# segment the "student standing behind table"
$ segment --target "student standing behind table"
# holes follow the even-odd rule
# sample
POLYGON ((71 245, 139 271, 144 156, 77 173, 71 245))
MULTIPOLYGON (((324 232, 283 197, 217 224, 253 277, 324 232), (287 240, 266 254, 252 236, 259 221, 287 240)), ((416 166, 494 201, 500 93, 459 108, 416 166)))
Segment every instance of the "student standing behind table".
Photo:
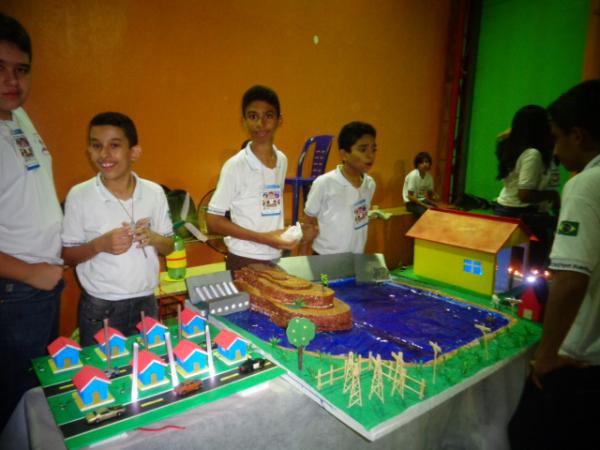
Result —
POLYGON ((157 317, 157 305, 154 290, 158 283, 159 269, 158 254, 165 255, 173 251, 172 225, 168 212, 168 204, 162 186, 139 177, 132 171, 131 164, 140 157, 141 153, 135 126, 129 117, 114 111, 95 115, 89 126, 89 157, 99 173, 95 177, 72 188, 67 197, 62 235, 64 262, 75 267, 82 287, 79 315, 80 342, 83 346, 94 344, 93 335, 103 327, 103 319, 108 318, 111 326, 127 335, 137 334, 136 324, 140 321, 141 310, 148 316, 157 317))
POLYGON ((298 241, 286 241, 281 236, 284 230, 283 203, 283 190, 287 168, 287 157, 274 144, 275 134, 282 122, 279 98, 273 90, 267 87, 256 85, 247 90, 242 99, 242 121, 250 140, 242 150, 225 162, 221 170, 218 184, 209 204, 207 218, 207 224, 211 232, 224 235, 228 253, 226 257, 226 266, 228 270, 237 270, 251 263, 269 263, 281 257, 281 250, 291 250, 298 245, 298 241), (225 214, 230 211, 231 220, 226 219, 225 214))
POLYGON ((547 190, 551 169, 553 143, 547 111, 542 107, 535 105, 528 105, 518 110, 513 119, 511 129, 507 137, 499 141, 497 146, 498 170, 497 179, 502 180, 504 185, 494 207, 494 213, 498 215, 519 218, 532 230, 540 240, 532 243, 531 262, 539 267, 545 266, 552 241, 552 237, 556 221, 548 212, 540 212, 540 206, 550 201, 554 210, 560 209, 560 198, 557 190, 547 190))
POLYGON ((596 411, 600 402, 600 116, 600 79, 580 83, 557 99, 549 108, 555 144, 554 151, 567 170, 578 173, 565 184, 557 230, 550 256, 551 263, 549 267, 553 274, 544 320, 542 338, 531 365, 531 374, 527 381, 518 407, 509 425, 510 444, 513 449, 600 449, 600 439, 596 411))
POLYGON ((406 209, 411 212, 417 219, 428 209, 437 206, 437 196, 434 191, 434 184, 432 176, 429 172, 432 165, 432 158, 430 154, 426 152, 419 152, 414 159, 414 169, 406 176, 403 188, 403 199, 406 205, 406 209))
MULTIPOLYGON (((318 177, 312 184, 305 207, 305 223, 319 230, 318 235, 312 244, 313 251, 318 254, 329 254, 349 252, 363 254, 368 234, 368 213, 376 186, 375 181, 367 173, 373 166, 377 149, 375 140, 377 132, 372 125, 361 122, 352 122, 343 126, 338 136, 338 146, 342 164, 332 171, 318 177)), ((310 253, 305 248, 304 253, 310 253)))
POLYGON ((24 392, 38 383, 31 367, 31 359, 46 354, 46 346, 58 336, 60 297, 63 288, 60 231, 62 214, 55 190, 52 169, 52 159, 48 149, 22 107, 30 92, 32 55, 30 37, 22 25, 13 18, 0 13, 0 354, 5 363, 0 371, 0 431, 24 392))

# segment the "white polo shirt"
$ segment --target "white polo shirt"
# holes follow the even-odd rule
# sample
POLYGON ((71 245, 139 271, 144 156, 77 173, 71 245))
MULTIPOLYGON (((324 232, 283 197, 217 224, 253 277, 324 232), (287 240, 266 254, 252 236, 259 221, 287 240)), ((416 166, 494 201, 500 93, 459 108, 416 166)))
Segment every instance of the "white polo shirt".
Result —
POLYGON ((590 276, 589 283, 583 302, 573 323, 560 349, 561 354, 595 365, 600 365, 600 155, 590 161, 582 172, 572 178, 566 183, 563 191, 562 204, 557 231, 550 256, 551 261, 550 268, 557 271, 576 271, 590 276))
POLYGON ((423 201, 427 199, 427 192, 433 192, 434 186, 433 179, 430 173, 426 172, 424 178, 421 177, 418 169, 414 169, 406 176, 403 188, 403 198, 405 203, 408 203, 410 200, 408 196, 409 191, 414 192, 417 199, 423 201))
POLYGON ((28 263, 46 262, 52 264, 62 264, 60 233, 62 218, 62 213, 55 190, 52 169, 52 158, 43 141, 23 109, 19 108, 12 112, 12 121, 0 121, 0 251, 28 263), (27 148, 31 149, 32 155, 27 155, 27 148), (17 144, 17 139, 22 143, 21 148, 17 144))
POLYGON ((364 205, 368 213, 376 186, 375 181, 368 174, 364 174, 362 183, 359 188, 354 187, 343 175, 341 171, 342 166, 338 166, 336 169, 320 176, 313 182, 304 210, 306 215, 317 218, 319 226, 319 233, 312 246, 315 252, 322 254, 331 254, 348 252, 357 253, 363 253, 368 234, 368 216, 362 221, 357 221, 356 210, 364 205))
MULTIPOLYGON (((221 170, 218 184, 209 204, 208 213, 223 216, 230 210, 232 222, 244 228, 258 232, 268 232, 284 228, 283 205, 283 196, 281 196, 281 213, 277 215, 263 215, 262 202, 264 187, 270 185, 279 185, 283 194, 287 165, 287 157, 273 145, 277 159, 275 169, 265 167, 252 151, 249 142, 246 147, 225 162, 221 170)), ((243 240, 228 236, 225 241, 229 251, 234 254, 239 256, 261 260, 272 260, 281 257, 281 251, 270 246, 250 241, 243 240)))
POLYGON ((546 171, 542 159, 542 154, 536 149, 530 148, 523 151, 517 160, 514 168, 503 180, 504 186, 497 199, 498 204, 509 207, 526 207, 530 205, 521 201, 518 196, 518 192, 522 189, 531 190, 543 190, 550 179, 544 175, 546 171))
MULTIPOLYGON (((105 187, 99 175, 75 186, 70 191, 66 199, 62 238, 64 247, 72 247, 84 244, 116 228, 121 227, 123 222, 130 222, 129 214, 133 211, 134 222, 144 218, 150 218, 151 230, 166 237, 172 234, 172 225, 168 212, 168 204, 162 187, 156 183, 139 178, 135 173, 136 185, 132 198, 120 204, 116 197, 105 187)), ((152 294, 158 283, 159 269, 159 262, 156 250, 153 246, 144 247, 148 258, 135 242, 125 253, 118 255, 103 252, 84 262, 77 265, 76 269, 81 285, 90 295, 109 300, 119 300, 152 294)))

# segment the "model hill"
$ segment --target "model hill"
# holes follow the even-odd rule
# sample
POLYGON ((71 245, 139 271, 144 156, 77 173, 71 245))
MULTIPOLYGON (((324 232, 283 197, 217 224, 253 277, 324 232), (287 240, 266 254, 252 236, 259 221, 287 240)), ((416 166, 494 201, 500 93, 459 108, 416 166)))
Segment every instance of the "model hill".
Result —
POLYGON ((278 326, 286 329, 288 321, 295 317, 303 317, 313 321, 318 331, 338 331, 352 329, 352 317, 350 307, 342 301, 334 297, 334 291, 329 288, 292 276, 277 267, 260 264, 253 264, 235 272, 234 276, 237 287, 250 295, 251 309, 269 316, 272 321, 278 326))

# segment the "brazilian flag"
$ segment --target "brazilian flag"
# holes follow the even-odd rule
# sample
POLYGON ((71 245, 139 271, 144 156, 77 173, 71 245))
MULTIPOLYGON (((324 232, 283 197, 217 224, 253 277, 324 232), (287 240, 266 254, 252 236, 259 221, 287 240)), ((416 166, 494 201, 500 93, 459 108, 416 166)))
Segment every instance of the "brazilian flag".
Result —
POLYGON ((568 236, 575 236, 578 234, 579 228, 579 224, 578 222, 568 221, 563 221, 559 224, 558 229, 558 234, 568 236))

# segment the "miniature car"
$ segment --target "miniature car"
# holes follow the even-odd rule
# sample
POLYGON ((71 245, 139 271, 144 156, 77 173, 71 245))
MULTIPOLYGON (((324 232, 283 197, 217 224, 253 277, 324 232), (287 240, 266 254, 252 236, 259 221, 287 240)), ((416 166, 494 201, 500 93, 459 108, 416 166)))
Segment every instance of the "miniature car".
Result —
POLYGON ((261 369, 265 366, 266 360, 262 358, 254 358, 252 359, 248 359, 242 363, 239 367, 239 373, 244 374, 250 373, 256 370, 261 369))
POLYGON ((202 382, 199 378, 194 380, 187 380, 182 382, 174 389, 175 393, 179 396, 184 396, 192 393, 198 390, 202 387, 202 382))
POLYGON ((95 424, 114 418, 118 417, 124 414, 125 410, 124 406, 112 406, 110 407, 104 407, 93 411, 89 413, 85 416, 87 423, 91 424, 95 424))

